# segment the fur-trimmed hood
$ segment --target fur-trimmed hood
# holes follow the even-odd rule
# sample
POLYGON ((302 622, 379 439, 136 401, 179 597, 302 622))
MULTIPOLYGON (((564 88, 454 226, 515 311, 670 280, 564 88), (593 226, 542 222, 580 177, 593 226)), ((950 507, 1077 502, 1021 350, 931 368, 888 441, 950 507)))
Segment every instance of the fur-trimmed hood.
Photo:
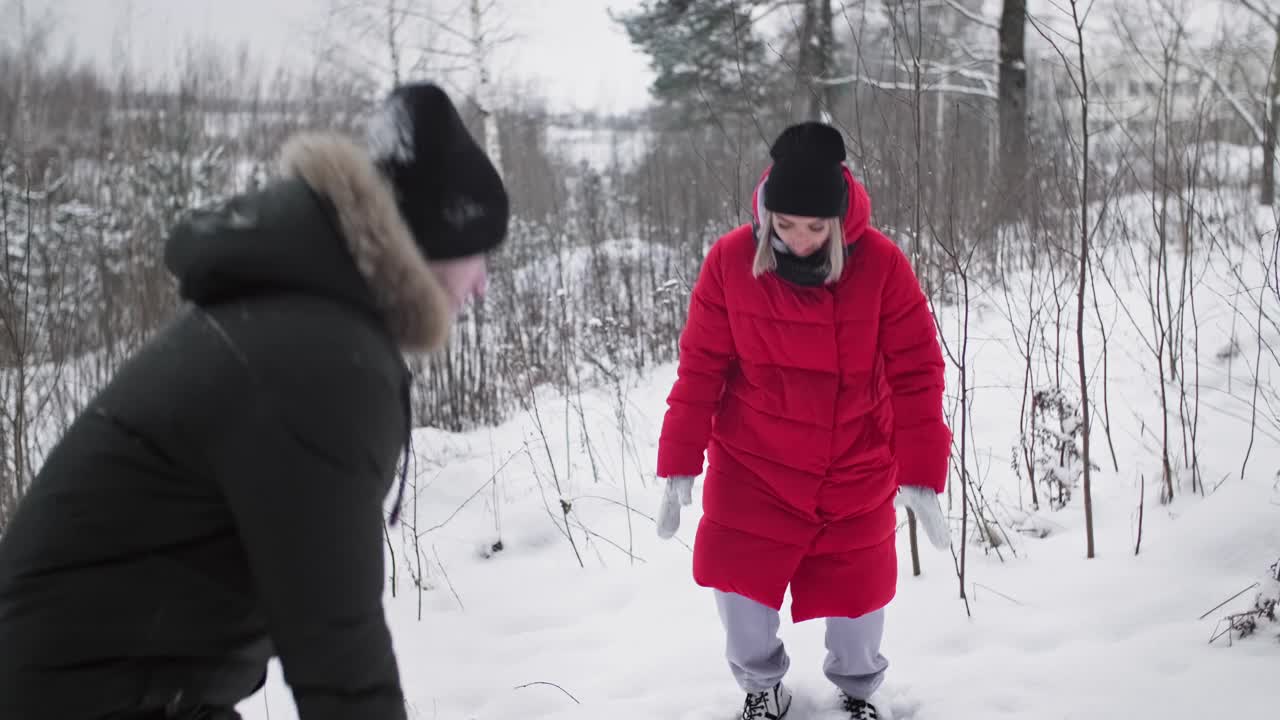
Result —
POLYGON ((408 350, 430 350, 439 347, 447 337, 451 318, 450 304, 446 294, 415 242, 396 204, 394 191, 388 180, 378 172, 367 152, 345 137, 331 133, 308 132, 294 136, 282 147, 280 163, 283 171, 300 178, 333 206, 340 231, 360 273, 368 283, 397 341, 408 350))
POLYGON ((292 291, 332 296, 381 316, 399 347, 412 353, 438 349, 447 339, 453 316, 449 297, 419 249, 397 206, 394 190, 365 150, 349 137, 329 132, 304 132, 291 137, 280 151, 279 168, 284 177, 260 190, 234 197, 216 208, 196 211, 174 230, 166 249, 166 263, 180 282, 180 295, 200 305, 263 292, 292 291))

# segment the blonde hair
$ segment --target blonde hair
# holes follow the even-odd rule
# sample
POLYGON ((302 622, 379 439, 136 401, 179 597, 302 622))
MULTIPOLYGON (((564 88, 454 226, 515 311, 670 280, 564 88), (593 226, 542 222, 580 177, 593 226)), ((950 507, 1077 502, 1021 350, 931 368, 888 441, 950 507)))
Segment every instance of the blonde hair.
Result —
MULTIPOLYGON (((757 238, 757 248, 752 269, 753 277, 759 277, 768 272, 775 270, 777 266, 776 253, 771 241, 774 215, 771 211, 763 210, 757 238)), ((845 257, 843 225, 841 218, 828 218, 829 229, 828 250, 828 259, 829 271, 824 282, 830 284, 837 282, 843 273, 845 257)))

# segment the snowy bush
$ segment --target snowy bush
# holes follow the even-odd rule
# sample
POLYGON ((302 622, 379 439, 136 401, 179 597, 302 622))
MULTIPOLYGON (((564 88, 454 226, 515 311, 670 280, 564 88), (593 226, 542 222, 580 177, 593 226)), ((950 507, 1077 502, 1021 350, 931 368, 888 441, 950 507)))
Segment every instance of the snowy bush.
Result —
POLYGON ((1062 509, 1070 502, 1073 490, 1083 475, 1080 446, 1083 430, 1083 425, 1078 403, 1059 387, 1035 391, 1033 398, 1031 430, 1022 435, 1013 449, 1012 468, 1024 481, 1028 470, 1021 458, 1029 456, 1034 458, 1034 476, 1047 490, 1050 506, 1055 509, 1062 509))
POLYGON ((1277 611, 1280 607, 1280 558, 1269 567, 1265 580, 1260 583, 1262 587, 1255 596, 1252 607, 1242 611, 1229 614, 1220 621, 1211 642, 1226 637, 1231 642, 1253 636, 1262 626, 1277 623, 1277 611))

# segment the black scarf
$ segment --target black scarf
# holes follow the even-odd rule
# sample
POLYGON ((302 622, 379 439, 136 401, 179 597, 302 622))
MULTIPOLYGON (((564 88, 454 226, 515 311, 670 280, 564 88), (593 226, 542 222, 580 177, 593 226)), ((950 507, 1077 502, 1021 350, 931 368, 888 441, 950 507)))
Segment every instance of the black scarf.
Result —
MULTIPOLYGON (((784 280, 803 287, 818 287, 823 285, 830 273, 830 253, 829 242, 807 256, 801 257, 792 253, 774 231, 770 236, 770 241, 773 248, 776 264, 775 273, 784 280)), ((847 258, 849 249, 846 245, 845 252, 847 258)))

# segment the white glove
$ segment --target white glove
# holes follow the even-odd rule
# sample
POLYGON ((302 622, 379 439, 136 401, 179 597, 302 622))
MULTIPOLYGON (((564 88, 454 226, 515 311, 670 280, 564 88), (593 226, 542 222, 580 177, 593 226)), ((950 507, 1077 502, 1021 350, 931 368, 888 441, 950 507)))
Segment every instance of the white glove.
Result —
POLYGON ((677 476, 668 479, 658 514, 657 525, 658 536, 663 539, 671 539, 679 528, 681 507, 690 505, 692 501, 692 489, 694 478, 690 476, 677 476))
POLYGON ((900 492, 895 499, 895 506, 911 510, 927 534, 931 543, 938 549, 950 548, 951 540, 948 523, 943 515, 937 493, 930 488, 906 485, 900 487, 900 492))

